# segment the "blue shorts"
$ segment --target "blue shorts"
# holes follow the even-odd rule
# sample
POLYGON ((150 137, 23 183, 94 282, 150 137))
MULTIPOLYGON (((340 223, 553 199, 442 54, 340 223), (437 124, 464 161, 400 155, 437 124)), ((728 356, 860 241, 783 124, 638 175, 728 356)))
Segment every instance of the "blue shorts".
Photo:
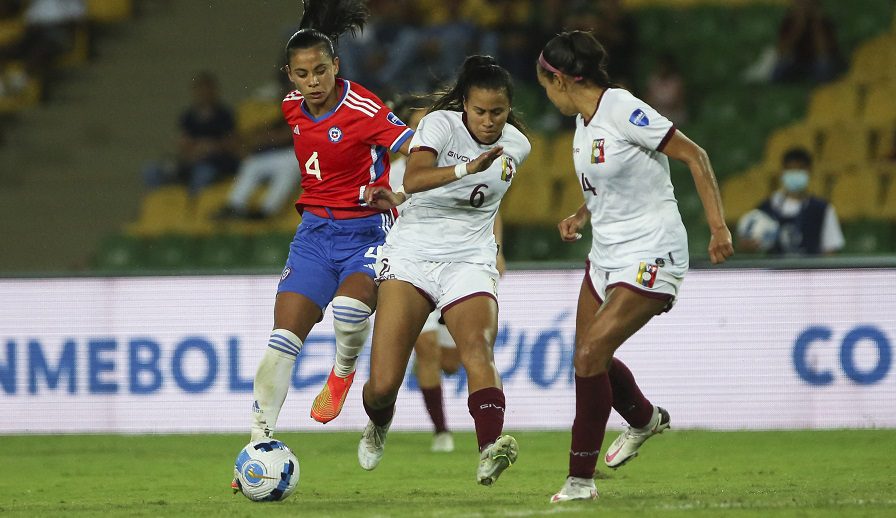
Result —
POLYGON ((307 297, 324 310, 332 300, 339 286, 349 275, 361 272, 373 278, 377 252, 394 220, 390 212, 353 219, 330 219, 317 216, 306 211, 290 246, 289 254, 278 287, 278 292, 295 292, 307 297))

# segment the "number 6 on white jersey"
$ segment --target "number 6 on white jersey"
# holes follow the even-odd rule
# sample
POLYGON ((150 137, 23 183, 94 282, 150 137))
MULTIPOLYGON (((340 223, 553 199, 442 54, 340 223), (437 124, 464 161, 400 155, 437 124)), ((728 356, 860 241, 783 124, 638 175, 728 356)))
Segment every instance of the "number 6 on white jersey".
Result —
POLYGON ((314 151, 307 161, 304 166, 307 174, 310 175, 315 176, 319 181, 322 180, 320 168, 318 158, 318 152, 314 151))

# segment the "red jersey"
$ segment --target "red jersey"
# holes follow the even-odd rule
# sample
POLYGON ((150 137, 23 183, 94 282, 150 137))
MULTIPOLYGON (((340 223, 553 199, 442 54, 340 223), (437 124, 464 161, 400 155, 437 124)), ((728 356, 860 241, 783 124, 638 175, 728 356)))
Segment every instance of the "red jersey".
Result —
POLYGON ((312 116, 306 109, 302 95, 297 90, 287 94, 282 103, 282 111, 293 132, 295 154, 300 165, 302 193, 296 203, 297 210, 302 213, 307 205, 339 209, 337 217, 344 216, 348 210, 351 217, 361 217, 382 212, 363 205, 363 195, 366 188, 373 185, 389 187, 389 173, 390 167, 388 151, 396 152, 414 132, 388 109, 378 97, 358 84, 337 78, 336 87, 341 96, 336 107, 319 117, 312 116))

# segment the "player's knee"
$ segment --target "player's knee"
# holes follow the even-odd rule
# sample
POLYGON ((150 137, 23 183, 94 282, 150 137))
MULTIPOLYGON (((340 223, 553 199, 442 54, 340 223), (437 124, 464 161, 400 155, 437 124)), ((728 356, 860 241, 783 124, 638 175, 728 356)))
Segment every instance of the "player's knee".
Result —
POLYGON ((394 403, 397 397, 399 387, 387 382, 385 383, 377 381, 374 377, 367 381, 364 392, 365 399, 370 406, 374 408, 383 408, 394 403))
POLYGON ((334 320, 334 328, 337 333, 341 333, 348 335, 365 333, 370 329, 369 318, 372 312, 370 308, 362 302, 354 298, 343 296, 338 296, 333 299, 331 306, 334 320))
POLYGON ((612 351, 608 351, 606 347, 603 347, 601 342, 593 340, 584 340, 577 344, 573 360, 575 370, 578 375, 583 376, 592 376, 600 374, 607 370, 607 363, 612 357, 612 351))
POLYGON ((470 335, 465 341, 463 347, 459 347, 460 359, 464 366, 469 370, 478 366, 483 367, 489 366, 493 363, 492 346, 491 341, 485 335, 470 335))

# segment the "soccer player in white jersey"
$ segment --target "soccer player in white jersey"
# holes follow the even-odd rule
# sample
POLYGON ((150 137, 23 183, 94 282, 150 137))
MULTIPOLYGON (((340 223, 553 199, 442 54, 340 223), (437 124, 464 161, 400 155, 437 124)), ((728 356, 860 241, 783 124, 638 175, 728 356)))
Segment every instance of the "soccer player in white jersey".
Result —
POLYGON ((403 191, 410 195, 378 258, 379 305, 374 328, 369 379, 363 390, 364 407, 370 419, 358 447, 359 462, 364 469, 373 470, 382 459, 386 435, 393 417, 395 400, 403 379, 413 345, 430 311, 439 309, 455 342, 468 379, 468 407, 474 420, 480 455, 477 476, 479 484, 491 485, 517 458, 518 450, 515 438, 502 434, 506 402, 492 354, 497 327, 497 247, 492 227, 499 205, 517 169, 530 152, 530 146, 512 109, 513 87, 509 74, 489 57, 472 55, 465 60, 455 85, 437 100, 428 115, 423 118, 412 141, 403 187, 397 194, 380 186, 366 191, 369 205, 386 208, 406 200, 403 191))
POLYGON ((670 121, 630 93, 611 84, 606 72, 606 51, 589 32, 576 31, 559 34, 549 41, 538 58, 537 77, 547 96, 563 115, 577 117, 576 131, 572 150, 575 173, 586 201, 577 212, 558 224, 563 241, 581 239, 580 231, 589 221, 592 229, 592 245, 577 305, 575 364, 576 416, 572 428, 568 478, 562 489, 551 498, 552 502, 598 498, 593 476, 612 406, 630 425, 608 448, 604 463, 615 469, 635 456, 645 440, 669 427, 669 412, 650 403, 641 392, 629 369, 614 356, 615 351, 651 318, 671 308, 688 267, 687 237, 671 184, 668 157, 687 163, 700 196, 711 233, 708 252, 712 263, 721 263, 733 254, 731 233, 726 225, 717 184, 706 152, 675 128, 670 121))

